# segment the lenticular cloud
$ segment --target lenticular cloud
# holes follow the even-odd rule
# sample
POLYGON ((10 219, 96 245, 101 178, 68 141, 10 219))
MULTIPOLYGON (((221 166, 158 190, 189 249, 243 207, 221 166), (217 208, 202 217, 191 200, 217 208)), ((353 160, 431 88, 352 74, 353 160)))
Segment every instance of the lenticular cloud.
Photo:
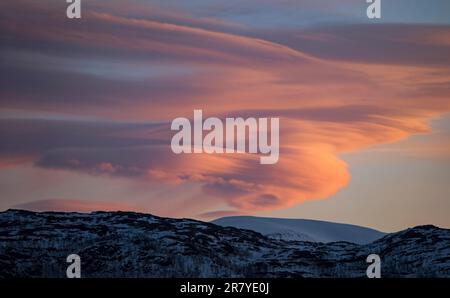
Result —
MULTIPOLYGON (((118 177, 169 184, 175 188, 187 184, 200 185, 197 200, 201 201, 212 196, 240 211, 270 210, 331 196, 350 182, 350 175, 339 154, 359 151, 375 145, 402 140, 414 134, 427 132, 429 120, 450 110, 448 60, 439 65, 430 55, 434 51, 439 55, 447 45, 428 41, 416 35, 417 27, 389 25, 395 30, 384 29, 381 37, 378 29, 365 28, 377 36, 377 40, 393 47, 386 47, 382 57, 364 47, 364 42, 351 39, 357 29, 348 25, 336 31, 324 29, 313 31, 277 28, 276 34, 208 19, 195 19, 186 14, 162 12, 158 10, 121 9, 96 2, 79 23, 69 23, 57 13, 61 7, 45 2, 37 4, 27 1, 1 3, 2 10, 23 14, 23 18, 2 17, 0 22, 2 35, 6 37, 1 52, 8 58, 3 62, 6 75, 2 80, 2 109, 9 117, 3 117, 0 129, 3 141, 0 145, 0 166, 14 166, 24 163, 33 164, 43 170, 60 169, 94 175, 118 177), (202 109, 207 117, 280 117, 280 144, 279 161, 272 165, 260 165, 255 154, 174 154, 170 147, 171 136, 170 123, 175 117, 190 117, 194 109, 202 109), (412 41, 425 51, 416 52, 412 60, 403 55, 412 41), (399 31, 408 33, 405 39, 398 35, 399 31), (27 117, 17 117, 17 111, 25 113, 27 117), (345 55, 346 51, 358 53, 351 56, 345 55), (46 117, 50 115, 66 115, 62 117, 46 117)), ((434 28, 426 27, 427 32, 447 36, 450 31, 447 27, 434 28)))

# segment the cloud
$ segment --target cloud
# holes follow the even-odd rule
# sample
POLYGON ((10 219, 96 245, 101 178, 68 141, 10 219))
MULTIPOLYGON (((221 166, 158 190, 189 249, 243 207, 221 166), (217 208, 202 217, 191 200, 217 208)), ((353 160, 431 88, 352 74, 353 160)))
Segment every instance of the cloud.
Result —
POLYGON ((222 217, 235 216, 243 216, 247 215, 247 214, 235 211, 221 210, 217 211, 213 211, 204 213, 198 215, 198 217, 209 220, 212 220, 217 219, 222 217))
POLYGON ((140 146, 152 144, 161 144, 168 143, 167 139, 161 136, 158 132, 164 125, 168 126, 168 124, 160 123, 134 123, 103 121, 87 121, 44 119, 22 119, 16 118, 10 119, 6 118, 0 119, 0 134, 2 137, 2 142, 0 145, 0 153, 3 157, 7 157, 11 160, 31 159, 35 159, 40 155, 49 150, 60 148, 96 148, 100 147, 107 148, 119 148, 125 146, 140 146), (149 131, 154 131, 154 139, 146 137, 149 131))
POLYGON ((450 34, 450 25, 394 24, 342 24, 340 25, 312 27, 305 29, 276 30, 262 33, 267 39, 284 44, 290 47, 320 58, 365 63, 372 63, 402 65, 432 65, 436 67, 444 67, 450 63, 450 55, 446 54, 450 51, 450 45, 447 41, 450 34))
POLYGON ((27 1, 1 3, 0 9, 12 12, 0 20, 1 35, 5 36, 0 53, 9 59, 2 59, 1 108, 12 112, 0 121, 0 167, 32 162, 39 169, 60 169, 87 174, 180 185, 185 184, 200 185, 197 202, 200 206, 213 196, 239 212, 250 212, 283 208, 307 201, 328 198, 347 185, 350 179, 346 163, 339 158, 341 154, 362 150, 376 145, 395 142, 429 130, 428 120, 450 111, 450 78, 447 42, 442 42, 450 32, 447 26, 404 25, 356 25, 317 27, 302 30, 283 27, 261 31, 209 18, 198 19, 187 13, 147 7, 143 4, 120 10, 122 4, 115 2, 109 6, 96 1, 78 22, 69 22, 60 11, 65 4, 34 3, 27 1), (274 166, 260 165, 255 155, 210 155, 206 154, 174 155, 169 146, 171 135, 169 122, 176 117, 191 117, 193 109, 202 109, 206 117, 281 117, 280 161, 274 166), (62 115, 57 117, 18 117, 23 112, 62 115), (87 120, 82 117, 105 120, 87 120))
POLYGON ((99 201, 85 200, 61 199, 48 199, 46 200, 39 200, 21 204, 14 206, 13 208, 33 211, 40 212, 50 211, 67 212, 82 212, 84 213, 96 211, 134 211, 138 212, 143 210, 128 204, 124 203, 103 202, 99 201))

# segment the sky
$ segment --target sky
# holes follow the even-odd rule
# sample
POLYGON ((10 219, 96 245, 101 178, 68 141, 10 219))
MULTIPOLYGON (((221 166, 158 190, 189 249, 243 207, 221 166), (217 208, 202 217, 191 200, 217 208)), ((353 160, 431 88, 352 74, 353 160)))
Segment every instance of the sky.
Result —
POLYGON ((185 1, 140 0, 82 1, 82 19, 66 18, 66 2, 61 0, 7 0, 0 3, 0 209, 17 208, 36 210, 90 211, 95 210, 130 210, 172 217, 188 217, 208 220, 227 215, 247 215, 319 219, 363 225, 386 231, 394 231, 421 224, 432 224, 450 228, 450 60, 450 2, 443 0, 422 1, 398 0, 382 1, 382 19, 372 20, 366 18, 366 1, 301 0, 185 1), (253 154, 174 154, 171 150, 171 121, 177 117, 192 118, 194 109, 202 109, 205 117, 280 117, 280 159, 275 165, 261 165, 253 154))

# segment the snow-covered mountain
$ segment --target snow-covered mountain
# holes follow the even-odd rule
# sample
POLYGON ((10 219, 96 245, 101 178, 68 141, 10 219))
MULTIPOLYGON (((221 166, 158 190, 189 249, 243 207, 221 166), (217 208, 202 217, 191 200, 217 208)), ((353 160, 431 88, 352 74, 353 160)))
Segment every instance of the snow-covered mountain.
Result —
POLYGON ((450 277, 450 231, 432 226, 421 226, 388 235, 370 244, 362 245, 346 242, 323 243, 272 239, 253 231, 221 226, 210 223, 187 219, 174 219, 130 212, 95 212, 91 214, 47 212, 43 213, 15 210, 0 212, 0 277, 65 277, 67 265, 66 256, 77 253, 81 259, 81 277, 365 277, 367 266, 366 259, 369 254, 378 254, 381 258, 381 271, 383 277, 450 277))
POLYGON ((302 219, 268 218, 264 217, 242 216, 231 216, 217 219, 211 222, 220 225, 252 230, 274 239, 320 242, 329 243, 327 242, 345 241, 360 244, 366 244, 381 238, 386 235, 385 233, 372 229, 355 225, 336 223, 323 221, 302 219))

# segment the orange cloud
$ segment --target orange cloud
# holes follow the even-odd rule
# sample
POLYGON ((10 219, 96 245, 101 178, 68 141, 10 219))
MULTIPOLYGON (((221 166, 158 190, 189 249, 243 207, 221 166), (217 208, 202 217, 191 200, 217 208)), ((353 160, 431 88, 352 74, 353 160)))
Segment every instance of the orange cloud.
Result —
POLYGON ((200 202, 204 195, 217 197, 239 211, 268 210, 287 207, 307 201, 327 198, 348 184, 351 177, 339 155, 405 139, 412 135, 429 131, 428 120, 450 111, 450 71, 447 57, 438 63, 432 53, 444 53, 447 43, 436 43, 434 36, 448 36, 449 27, 427 28, 433 42, 415 38, 417 26, 363 28, 377 34, 375 41, 384 45, 383 54, 364 48, 364 36, 373 36, 358 28, 349 26, 325 32, 303 32, 281 31, 277 38, 257 32, 246 31, 242 34, 225 30, 225 25, 207 20, 194 22, 188 16, 170 15, 171 23, 151 15, 135 17, 129 9, 124 16, 118 11, 101 12, 98 8, 87 13, 76 27, 56 15, 46 20, 32 19, 27 25, 9 17, 1 22, 6 36, 18 36, 29 41, 37 41, 31 47, 12 38, 7 47, 20 49, 11 53, 7 66, 10 75, 6 77, 4 106, 9 109, 52 110, 63 113, 107 118, 111 121, 126 121, 132 124, 118 127, 97 123, 101 129, 74 122, 61 131, 54 132, 52 125, 35 126, 10 133, 5 128, 1 131, 11 139, 4 149, 5 154, 22 150, 42 168, 61 168, 97 175, 123 176, 178 185, 188 183, 201 185, 200 202), (232 117, 281 117, 280 161, 272 166, 260 165, 255 155, 173 155, 168 144, 171 134, 169 122, 176 117, 191 117, 193 109, 202 109, 207 116, 232 117), (44 58, 55 63, 23 63, 24 59, 36 51, 44 58), (144 130, 135 129, 134 121, 157 122, 161 124, 144 130), (75 62, 93 63, 93 67, 77 69, 75 62), (42 136, 45 144, 31 150, 39 142, 37 135, 42 136), (419 50, 411 49, 411 43, 422 46, 419 50), (408 33, 408 39, 398 38, 404 32, 408 33), (137 78, 128 76, 129 72, 140 74, 137 78), (29 143, 23 141, 25 137, 33 137, 29 143), (57 52, 61 59, 51 58, 57 52), (59 142, 51 141, 57 135, 59 142))

